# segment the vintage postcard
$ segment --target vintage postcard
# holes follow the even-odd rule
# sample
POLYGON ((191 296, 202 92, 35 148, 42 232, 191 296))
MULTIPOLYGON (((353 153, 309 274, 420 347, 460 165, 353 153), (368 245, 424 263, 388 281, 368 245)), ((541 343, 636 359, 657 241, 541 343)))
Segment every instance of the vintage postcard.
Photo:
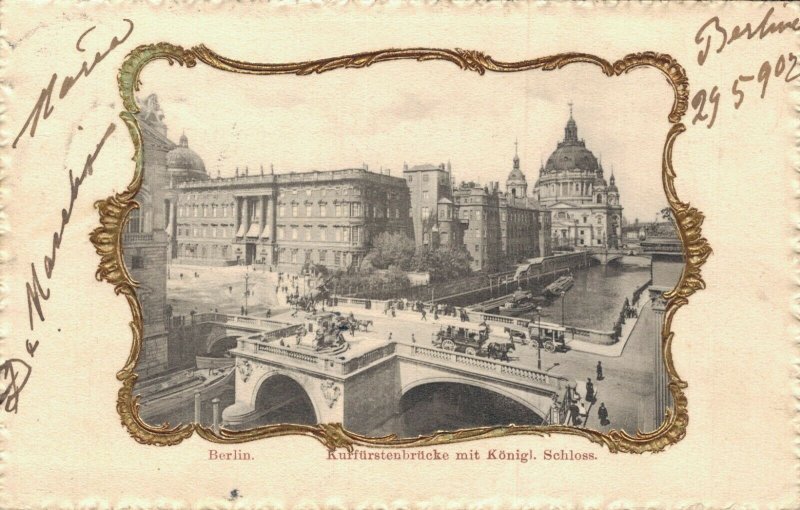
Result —
POLYGON ((432 4, 135 4, 20 2, 3 6, 3 335, 0 385, 3 431, 2 508, 441 508, 797 508, 794 289, 796 92, 800 11, 791 4, 512 3, 432 4))

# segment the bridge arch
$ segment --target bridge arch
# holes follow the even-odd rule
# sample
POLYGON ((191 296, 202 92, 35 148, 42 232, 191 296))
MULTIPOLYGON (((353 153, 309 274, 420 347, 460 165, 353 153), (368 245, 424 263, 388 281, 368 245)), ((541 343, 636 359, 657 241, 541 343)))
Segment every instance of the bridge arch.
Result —
POLYGON ((206 344, 205 354, 212 355, 222 355, 224 352, 237 346, 238 339, 241 335, 220 335, 209 339, 206 344))
POLYGON ((288 371, 277 369, 267 371, 257 380, 253 386, 250 403, 250 408, 258 411, 259 397, 262 396, 262 392, 270 382, 281 384, 282 388, 292 389, 302 392, 301 395, 309 406, 313 414, 312 424, 319 423, 322 415, 320 408, 313 395, 302 379, 298 377, 293 373, 288 371))
MULTIPOLYGON (((535 414, 543 421, 547 418, 548 414, 525 398, 500 386, 483 381, 473 380, 466 380, 462 378, 441 376, 418 379, 402 387, 400 396, 401 400, 407 393, 415 388, 429 384, 435 384, 439 383, 454 384, 479 388, 502 396, 514 401, 535 414)), ((550 398, 545 396, 539 396, 538 398, 550 400, 550 398)))

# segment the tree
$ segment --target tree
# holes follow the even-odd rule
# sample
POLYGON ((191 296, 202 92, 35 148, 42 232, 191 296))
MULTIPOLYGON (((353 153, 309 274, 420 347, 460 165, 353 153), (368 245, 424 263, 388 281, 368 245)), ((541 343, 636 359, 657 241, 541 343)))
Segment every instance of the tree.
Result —
POLYGON ((372 249, 367 257, 371 265, 377 269, 386 269, 392 266, 396 266, 402 270, 409 270, 411 266, 416 249, 414 241, 402 233, 395 233, 383 232, 374 240, 372 249))
POLYGON ((471 274, 471 266, 470 268, 471 257, 467 251, 462 247, 441 246, 434 249, 427 247, 423 247, 416 253, 413 263, 413 268, 418 271, 429 272, 431 281, 445 281, 471 274))

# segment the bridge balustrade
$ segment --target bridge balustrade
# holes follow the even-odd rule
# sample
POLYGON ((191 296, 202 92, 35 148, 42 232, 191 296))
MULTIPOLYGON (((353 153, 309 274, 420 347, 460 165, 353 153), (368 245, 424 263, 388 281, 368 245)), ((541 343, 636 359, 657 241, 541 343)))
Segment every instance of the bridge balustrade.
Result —
POLYGON ((535 370, 511 365, 498 361, 445 350, 414 345, 398 344, 398 353, 411 357, 421 357, 450 362, 457 365, 463 365, 535 382, 558 390, 562 390, 562 386, 568 381, 562 377, 535 370))

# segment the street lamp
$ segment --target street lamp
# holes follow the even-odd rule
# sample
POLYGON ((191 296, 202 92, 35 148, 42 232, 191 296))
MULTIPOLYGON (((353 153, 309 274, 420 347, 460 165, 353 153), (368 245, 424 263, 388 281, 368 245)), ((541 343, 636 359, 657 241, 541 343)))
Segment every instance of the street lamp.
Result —
POLYGON ((245 283, 244 296, 245 300, 244 311, 244 315, 248 315, 248 299, 249 289, 248 285, 249 279, 249 273, 246 272, 245 277, 245 283))
POLYGON ((535 309, 537 316, 538 327, 537 344, 538 347, 537 352, 537 367, 540 371, 542 368, 541 351, 542 347, 541 336, 542 338, 541 327, 541 317, 542 307, 538 305, 535 309))
POLYGON ((561 291, 562 317, 562 326, 566 328, 565 321, 565 315, 564 300, 566 292, 567 291, 561 291))

